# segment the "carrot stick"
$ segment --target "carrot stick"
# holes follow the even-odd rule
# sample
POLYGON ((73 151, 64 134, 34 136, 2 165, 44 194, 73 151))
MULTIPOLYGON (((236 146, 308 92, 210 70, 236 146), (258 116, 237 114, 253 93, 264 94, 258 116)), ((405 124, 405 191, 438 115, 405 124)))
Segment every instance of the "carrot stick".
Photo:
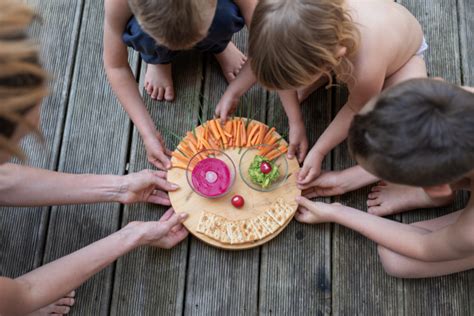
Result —
POLYGON ((216 140, 219 140, 220 138, 221 137, 214 120, 209 120, 209 127, 212 134, 216 140))
POLYGON ((248 140, 251 140, 255 134, 257 132, 260 125, 261 124, 254 124, 254 126, 253 124, 251 128, 249 125, 250 131, 248 134, 248 140))
POLYGON ((221 137, 223 141, 224 145, 228 144, 228 140, 224 132, 220 123, 221 122, 217 122, 217 120, 214 120, 214 123, 217 128, 218 131, 221 136, 221 137))
POLYGON ((273 133, 275 130, 275 128, 273 127, 271 128, 270 128, 268 132, 266 134, 264 138, 263 143, 267 144, 267 143, 270 139, 272 137, 273 133))
MULTIPOLYGON (((230 120, 226 122, 224 130, 228 134, 232 135, 233 133, 233 127, 232 120, 231 122, 230 120)), ((233 136, 228 136, 231 137, 233 136)))
POLYGON ((240 131, 241 125, 237 123, 236 143, 236 147, 242 147, 241 140, 240 131))
POLYGON ((266 158, 271 161, 272 160, 276 159, 277 158, 284 153, 280 152, 281 151, 274 151, 276 150, 272 151, 266 155, 266 158))
POLYGON ((172 157, 173 157, 183 163, 187 164, 189 161, 189 159, 185 157, 178 152, 172 152, 172 157))
POLYGON ((247 136, 246 129, 242 120, 239 120, 239 124, 241 127, 240 133, 241 135, 241 140, 242 146, 246 146, 247 144, 247 136))
POLYGON ((274 145, 265 146, 259 151, 259 155, 261 156, 265 156, 273 150, 279 145, 277 144, 272 144, 274 145))
MULTIPOLYGON (((173 164, 172 162, 172 167, 175 168, 177 168, 187 170, 187 163, 186 165, 180 162, 174 162, 173 164)), ((189 168, 191 169, 192 172, 193 167, 189 168)))
POLYGON ((261 125, 260 128, 258 135, 257 142, 257 144, 262 144, 265 134, 266 130, 266 126, 265 125, 261 125))

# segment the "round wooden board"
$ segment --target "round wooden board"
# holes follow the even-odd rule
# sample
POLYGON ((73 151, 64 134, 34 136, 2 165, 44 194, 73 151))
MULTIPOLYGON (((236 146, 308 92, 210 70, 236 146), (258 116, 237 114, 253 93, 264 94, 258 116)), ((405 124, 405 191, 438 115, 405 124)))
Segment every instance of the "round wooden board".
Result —
MULTIPOLYGON (((177 213, 185 212, 189 214, 188 218, 184 223, 185 227, 195 236, 208 244, 219 248, 235 250, 247 249, 261 245, 269 241, 275 237, 288 225, 297 209, 296 197, 302 194, 296 185, 296 175, 299 170, 299 165, 296 159, 288 160, 288 177, 285 183, 272 192, 262 192, 254 190, 245 184, 241 178, 239 172, 239 164, 241 156, 247 150, 243 147, 239 155, 239 148, 233 149, 225 149, 225 152, 233 161, 236 167, 236 177, 235 182, 230 192, 226 195, 220 198, 214 199, 207 199, 195 193, 189 185, 186 178, 186 171, 178 168, 174 168, 168 171, 168 181, 178 184, 181 187, 177 191, 169 192, 171 203, 174 209, 177 213), (282 199, 294 208, 292 216, 274 233, 258 241, 238 244, 230 244, 222 243, 196 231, 201 216, 204 211, 210 212, 224 217, 231 220, 241 220, 255 217, 265 212, 278 198, 282 199), (245 205, 240 209, 234 208, 231 203, 231 198, 235 193, 243 196, 245 200, 245 205)), ((275 135, 280 136, 275 131, 275 135)), ((196 130, 202 127, 200 125, 196 130)))

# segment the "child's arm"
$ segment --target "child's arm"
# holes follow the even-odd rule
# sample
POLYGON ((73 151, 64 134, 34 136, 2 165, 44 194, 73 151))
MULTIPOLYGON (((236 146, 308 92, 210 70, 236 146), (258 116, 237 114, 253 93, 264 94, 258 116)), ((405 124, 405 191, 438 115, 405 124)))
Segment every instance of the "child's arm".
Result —
POLYGON ((321 170, 321 165, 324 158, 331 150, 347 138, 348 132, 354 116, 358 113, 363 106, 373 97, 379 94, 383 87, 385 75, 384 68, 370 75, 357 76, 356 80, 357 84, 349 87, 349 96, 348 100, 338 113, 334 119, 319 138, 307 156, 298 177, 298 184, 303 185, 308 184, 320 174, 321 170))
POLYGON ((474 253, 474 236, 472 228, 474 224, 474 212, 465 210, 454 224, 433 232, 427 232, 411 225, 390 220, 338 204, 328 204, 310 201, 299 196, 298 201, 301 207, 299 216, 313 219, 313 223, 333 222, 347 227, 356 231, 380 245, 401 255, 424 261, 435 262, 453 260, 463 258, 474 253))
POLYGON ((244 18, 247 28, 250 28, 251 20, 252 22, 253 13, 257 4, 258 0, 235 0, 236 5, 238 6, 244 18))
POLYGON ((42 206, 106 202, 118 202, 126 204, 137 202, 146 202, 170 205, 169 199, 165 191, 177 190, 177 186, 166 181, 164 172, 147 170, 122 176, 110 175, 70 174, 12 164, 2 164, 0 168, 0 205, 21 206, 42 206))
POLYGON ((121 256, 140 246, 147 245, 163 248, 170 248, 182 241, 187 235, 187 231, 181 224, 186 218, 185 214, 177 214, 170 208, 158 222, 133 222, 111 235, 73 253, 32 271, 14 280, 0 277, 0 315, 25 315, 51 303, 73 290, 121 256))
POLYGON ((158 168, 163 169, 169 169, 171 165, 170 161, 165 152, 167 152, 155 125, 144 104, 139 91, 133 74, 128 63, 128 53, 127 48, 122 40, 122 34, 128 21, 131 16, 131 12, 129 8, 126 0, 105 0, 105 7, 104 36, 104 50, 103 55, 105 71, 112 88, 142 137, 147 151, 148 160, 158 168))
POLYGON ((296 156, 299 162, 303 163, 305 157, 308 149, 308 142, 306 134, 306 131, 300 105, 298 101, 296 90, 280 90, 278 93, 285 112, 288 118, 289 128, 289 139, 288 158, 291 159, 296 156))

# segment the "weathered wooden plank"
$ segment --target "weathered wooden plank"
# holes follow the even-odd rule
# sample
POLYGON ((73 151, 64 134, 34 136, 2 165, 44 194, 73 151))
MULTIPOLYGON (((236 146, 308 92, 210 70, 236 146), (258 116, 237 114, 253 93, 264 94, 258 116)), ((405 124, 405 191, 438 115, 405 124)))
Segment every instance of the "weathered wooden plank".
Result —
MULTIPOLYGON (((293 220, 283 232, 275 239, 262 247, 259 293, 259 313, 263 315, 271 314, 280 315, 322 315, 331 313, 331 232, 330 225, 304 225, 293 220)), ((315 143, 317 139, 327 126, 331 119, 331 96, 328 90, 322 89, 314 94, 302 105, 302 109, 310 147, 315 143)), ((272 92, 272 96, 268 111, 268 120, 282 133, 288 134, 288 123, 286 115, 276 94, 272 92)), ((331 169, 331 154, 323 164, 324 169, 331 169)), ((329 198, 322 201, 329 202, 329 198)))
MULTIPOLYGON (((25 138, 21 146, 29 158, 26 163, 33 166, 52 169, 56 168, 58 154, 71 78, 76 47, 76 40, 78 35, 83 1, 76 1, 72 4, 56 0, 43 3, 37 0, 27 2, 33 6, 41 17, 41 22, 35 22, 30 29, 30 36, 41 46, 42 64, 51 76, 50 93, 42 102, 41 115, 41 128, 45 141, 42 145, 35 137, 30 136, 25 138), (68 39, 58 41, 57 38, 68 39)), ((2 207, 0 211, 0 275, 15 277, 24 273, 36 267, 41 263, 48 217, 50 208, 8 208, 2 207)))
MULTIPOLYGON (((165 250, 146 247, 133 252, 118 261, 116 268, 111 315, 181 315, 183 311, 183 304, 186 274, 188 245, 188 240, 171 250, 165 250)), ((152 101, 144 91, 146 104, 150 114, 165 138, 168 148, 173 149, 177 145, 177 141, 169 132, 182 136, 196 124, 199 110, 199 95, 201 90, 202 64, 202 56, 197 52, 183 54, 173 64, 174 80, 177 98, 173 103, 152 101)), ((125 207, 122 225, 135 220, 143 221, 156 220, 164 213, 167 207, 152 205, 134 205, 125 207)), ((152 167, 147 161, 145 149, 138 133, 134 129, 130 167, 130 172, 152 167)), ((146 68, 143 64, 141 72, 141 87, 143 87, 143 81, 146 68)))
MULTIPOLYGON (((474 28, 474 6, 470 0, 460 0, 458 3, 458 12, 460 28, 459 30, 461 41, 462 71, 462 81, 463 85, 474 86, 474 60, 472 57, 474 54, 474 35, 472 31, 474 28)), ((469 289, 467 293, 474 293, 474 270, 467 273, 469 274, 469 289)), ((470 315, 474 314, 474 296, 471 294, 469 298, 470 315)))
MULTIPOLYGON (((427 54, 427 62, 429 73, 433 76, 440 76, 453 83, 461 84, 461 66, 459 40, 459 26, 457 16, 457 1, 453 0, 422 1, 416 0, 403 0, 399 2, 407 7, 418 19, 422 25, 430 48, 427 54)), ((405 285, 405 313, 421 315, 469 315, 469 294, 468 273, 460 273, 452 276, 422 280, 406 280, 405 285)), ((423 220, 440 216, 464 206, 463 198, 458 198, 454 204, 450 207, 434 209, 423 212, 410 212, 402 215, 404 223, 423 220)))
MULTIPOLYGON (((206 245, 200 241, 193 238, 190 245, 185 302, 185 315, 232 315, 255 314, 257 309, 259 249, 257 248, 251 250, 234 252, 220 250, 206 245)), ((227 85, 219 67, 213 57, 209 55, 206 67, 204 89, 203 93, 204 105, 202 111, 204 119, 212 118, 215 108, 227 85)), ((243 105, 239 110, 244 117, 249 113, 254 119, 265 120, 265 92, 261 89, 254 87, 243 100, 243 105)), ((245 31, 234 35, 234 41, 238 47, 244 51, 247 40, 247 35, 245 31)))
MULTIPOLYGON (((403 282, 386 275, 378 258, 375 244, 359 234, 342 226, 335 225, 333 233, 333 254, 332 258, 333 276, 333 310, 335 315, 401 315, 403 302, 403 282)), ((366 200, 369 189, 365 188, 334 198, 333 201, 362 210, 367 210, 366 200)), ((352 166, 356 163, 350 158, 346 142, 334 149, 333 162, 334 170, 341 170, 352 166)), ((346 102, 347 90, 338 88, 334 91, 336 103, 332 105, 337 109, 346 102)))
MULTIPOLYGON (((126 114, 118 103, 106 79, 102 64, 103 1, 85 1, 74 71, 70 94, 58 169, 66 172, 107 174, 122 174, 125 167, 129 142, 130 122, 126 114)), ((119 227, 120 204, 84 205, 57 207, 52 208, 45 250, 44 261, 49 262, 110 234, 119 227)), ((72 310, 72 314, 81 315, 104 315, 108 313, 111 292, 112 268, 109 267, 81 286, 77 291, 76 305, 72 310)), ((136 69, 137 58, 132 63, 136 69)))

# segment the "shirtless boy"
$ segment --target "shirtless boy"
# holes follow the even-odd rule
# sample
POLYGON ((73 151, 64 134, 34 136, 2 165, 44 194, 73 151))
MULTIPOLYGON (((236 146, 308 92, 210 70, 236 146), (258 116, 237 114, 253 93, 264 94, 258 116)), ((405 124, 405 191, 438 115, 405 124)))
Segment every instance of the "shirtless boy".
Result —
MULTIPOLYGON (((350 129, 348 141, 352 155, 364 169, 380 178, 390 182, 413 187, 422 191, 426 200, 436 200, 450 197, 455 190, 468 190, 473 192, 474 186, 474 94, 456 86, 438 80, 422 79, 414 79, 391 88, 369 102, 360 113, 355 117, 350 129)), ((394 276, 408 278, 432 277, 474 269, 474 199, 472 195, 465 208, 435 219, 409 224, 400 223, 338 204, 315 203, 303 197, 298 198, 300 208, 296 217, 299 221, 310 224, 332 222, 342 225, 357 231, 377 243, 379 256, 386 272, 394 276)), ((311 197, 311 192, 306 192, 306 197, 311 197)))

